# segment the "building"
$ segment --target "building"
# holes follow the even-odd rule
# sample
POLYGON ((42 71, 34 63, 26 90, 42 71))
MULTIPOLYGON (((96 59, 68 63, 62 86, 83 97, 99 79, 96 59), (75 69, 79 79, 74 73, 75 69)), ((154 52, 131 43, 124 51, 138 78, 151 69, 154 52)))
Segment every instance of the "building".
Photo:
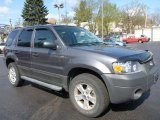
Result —
POLYGON ((137 37, 141 37, 139 36, 144 35, 151 39, 151 41, 160 41, 160 27, 153 27, 151 28, 147 28, 139 29, 135 30, 135 36, 137 37))

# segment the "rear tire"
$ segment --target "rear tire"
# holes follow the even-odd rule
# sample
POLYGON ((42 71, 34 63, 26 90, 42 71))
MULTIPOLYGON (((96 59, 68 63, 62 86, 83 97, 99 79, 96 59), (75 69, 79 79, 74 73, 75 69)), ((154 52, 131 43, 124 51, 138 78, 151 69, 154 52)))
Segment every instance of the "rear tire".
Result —
POLYGON ((20 76, 18 69, 15 64, 14 61, 12 64, 11 62, 8 66, 8 77, 11 84, 15 87, 17 87, 23 84, 24 80, 21 79, 20 76))
POLYGON ((89 117, 97 117, 100 115, 108 108, 110 101, 109 97, 108 92, 104 84, 100 79, 95 76, 90 74, 84 73, 79 75, 74 78, 73 79, 70 84, 69 89, 69 93, 71 101, 74 106, 80 113, 89 117))

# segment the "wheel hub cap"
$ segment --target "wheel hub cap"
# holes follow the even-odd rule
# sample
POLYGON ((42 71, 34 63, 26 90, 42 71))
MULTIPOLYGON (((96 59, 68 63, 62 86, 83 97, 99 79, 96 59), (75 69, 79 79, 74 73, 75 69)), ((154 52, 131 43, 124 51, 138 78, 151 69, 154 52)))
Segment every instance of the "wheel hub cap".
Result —
POLYGON ((77 104, 83 109, 86 110, 90 110, 94 108, 96 104, 96 95, 92 87, 87 84, 83 83, 82 84, 78 84, 75 88, 74 92, 74 96, 77 104))
POLYGON ((15 83, 16 81, 16 72, 14 68, 15 67, 11 67, 9 70, 9 79, 11 83, 15 83))

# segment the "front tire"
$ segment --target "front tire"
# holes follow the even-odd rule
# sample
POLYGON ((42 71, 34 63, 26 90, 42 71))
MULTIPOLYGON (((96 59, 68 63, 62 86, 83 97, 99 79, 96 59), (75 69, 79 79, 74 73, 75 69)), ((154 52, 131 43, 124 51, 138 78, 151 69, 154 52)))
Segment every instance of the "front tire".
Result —
POLYGON ((24 81, 20 79, 20 75, 18 70, 15 64, 16 63, 10 63, 8 66, 8 77, 11 84, 15 87, 16 87, 20 86, 23 82, 24 81))
POLYGON ((69 91, 70 99, 74 106, 80 113, 89 117, 97 117, 103 113, 108 107, 110 102, 108 92, 104 84, 100 79, 95 76, 90 74, 84 73, 79 75, 74 78, 73 79, 70 84, 69 91))

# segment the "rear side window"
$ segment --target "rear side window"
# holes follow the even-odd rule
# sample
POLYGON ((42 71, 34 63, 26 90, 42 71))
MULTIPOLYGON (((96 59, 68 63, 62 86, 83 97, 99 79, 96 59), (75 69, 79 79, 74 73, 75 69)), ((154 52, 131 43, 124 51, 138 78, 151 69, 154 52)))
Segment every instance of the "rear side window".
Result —
POLYGON ((18 41, 17 46, 24 47, 30 47, 31 45, 31 41, 33 30, 34 29, 26 29, 22 31, 19 37, 18 41))
POLYGON ((19 31, 20 30, 14 30, 16 31, 12 31, 9 35, 6 43, 6 46, 11 46, 13 42, 13 41, 17 35, 19 31))

